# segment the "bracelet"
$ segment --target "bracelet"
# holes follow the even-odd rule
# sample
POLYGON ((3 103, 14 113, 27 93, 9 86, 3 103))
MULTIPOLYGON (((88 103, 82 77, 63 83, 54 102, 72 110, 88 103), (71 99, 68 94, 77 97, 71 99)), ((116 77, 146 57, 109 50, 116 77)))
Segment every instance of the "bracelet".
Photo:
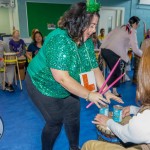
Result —
POLYGON ((87 101, 89 101, 89 97, 91 93, 90 91, 85 99, 87 101))

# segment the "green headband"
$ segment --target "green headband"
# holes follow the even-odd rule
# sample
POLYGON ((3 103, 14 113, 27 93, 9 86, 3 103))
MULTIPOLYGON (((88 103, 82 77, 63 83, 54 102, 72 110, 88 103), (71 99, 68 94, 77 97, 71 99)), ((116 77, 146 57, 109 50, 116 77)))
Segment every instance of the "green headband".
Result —
POLYGON ((86 5, 86 11, 91 13, 98 12, 99 11, 101 6, 100 3, 97 3, 96 0, 87 0, 86 5))

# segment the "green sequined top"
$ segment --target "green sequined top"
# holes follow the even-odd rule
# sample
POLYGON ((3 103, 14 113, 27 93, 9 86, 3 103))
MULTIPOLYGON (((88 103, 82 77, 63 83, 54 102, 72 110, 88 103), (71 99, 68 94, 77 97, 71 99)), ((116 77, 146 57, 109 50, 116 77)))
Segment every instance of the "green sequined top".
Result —
POLYGON ((80 79, 79 74, 85 72, 89 71, 93 68, 97 68, 98 66, 95 55, 94 51, 94 47, 93 43, 91 39, 88 39, 82 46, 78 47, 77 47, 75 42, 69 37, 66 30, 63 30, 59 28, 58 28, 53 31, 47 36, 43 46, 42 47, 39 51, 37 55, 33 58, 29 65, 27 69, 33 83, 38 90, 44 95, 56 98, 64 98, 69 96, 70 94, 71 93, 64 88, 57 82, 56 82, 51 73, 50 68, 61 70, 68 71, 69 75, 77 81, 80 82, 80 79))

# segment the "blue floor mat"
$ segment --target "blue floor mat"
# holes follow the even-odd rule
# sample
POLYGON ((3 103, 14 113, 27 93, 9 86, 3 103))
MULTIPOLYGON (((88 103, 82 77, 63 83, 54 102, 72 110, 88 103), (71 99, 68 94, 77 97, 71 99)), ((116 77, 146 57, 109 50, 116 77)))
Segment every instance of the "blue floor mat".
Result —
MULTIPOLYGON (((24 82, 23 83, 23 91, 20 90, 19 87, 15 87, 15 91, 14 93, 10 93, 5 91, 0 91, 0 115, 3 119, 4 123, 4 134, 2 138, 0 140, 0 150, 41 150, 41 142, 40 138, 41 132, 45 122, 40 113, 31 101, 29 97, 28 96, 24 82)), ((95 115, 99 112, 98 108, 94 105, 93 105, 88 109, 85 108, 88 103, 85 100, 81 99, 81 120, 80 143, 80 147, 85 141, 93 139, 97 139, 96 130, 95 126, 91 123, 95 115)), ((122 84, 121 85, 118 92, 122 94, 124 102, 125 102, 123 106, 130 105, 136 105, 135 100, 135 95, 136 85, 131 83, 132 82, 126 82, 122 84)), ((68 150, 69 148, 67 139, 63 128, 55 144, 54 149, 55 150, 68 150)), ((110 110, 112 110, 113 105, 118 104, 117 102, 112 101, 110 105, 110 110)))

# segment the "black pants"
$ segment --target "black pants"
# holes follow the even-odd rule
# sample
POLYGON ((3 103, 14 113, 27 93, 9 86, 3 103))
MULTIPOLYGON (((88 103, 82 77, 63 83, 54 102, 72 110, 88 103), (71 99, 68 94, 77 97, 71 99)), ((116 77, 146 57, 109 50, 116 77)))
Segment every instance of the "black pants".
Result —
MULTIPOLYGON (((119 56, 112 51, 108 49, 101 49, 101 54, 104 59, 105 60, 107 65, 108 65, 109 69, 112 70, 114 66, 120 57, 121 56, 119 56)), ((114 72, 110 78, 107 84, 109 85, 118 78, 121 74, 122 70, 125 66, 125 62, 123 60, 121 61, 120 62, 116 68, 114 72)), ((120 85, 120 81, 119 81, 112 87, 118 87, 120 85)))
POLYGON ((42 94, 36 89, 31 80, 27 72, 26 79, 26 85, 28 93, 34 103, 38 108, 42 114, 46 122, 45 126, 43 129, 41 139, 42 137, 42 150, 52 150, 53 148, 54 143, 61 130, 63 123, 69 142, 70 148, 73 150, 78 150, 79 140, 80 120, 80 105, 79 98, 75 96, 72 95, 66 98, 62 99, 54 98, 46 96, 42 94))

